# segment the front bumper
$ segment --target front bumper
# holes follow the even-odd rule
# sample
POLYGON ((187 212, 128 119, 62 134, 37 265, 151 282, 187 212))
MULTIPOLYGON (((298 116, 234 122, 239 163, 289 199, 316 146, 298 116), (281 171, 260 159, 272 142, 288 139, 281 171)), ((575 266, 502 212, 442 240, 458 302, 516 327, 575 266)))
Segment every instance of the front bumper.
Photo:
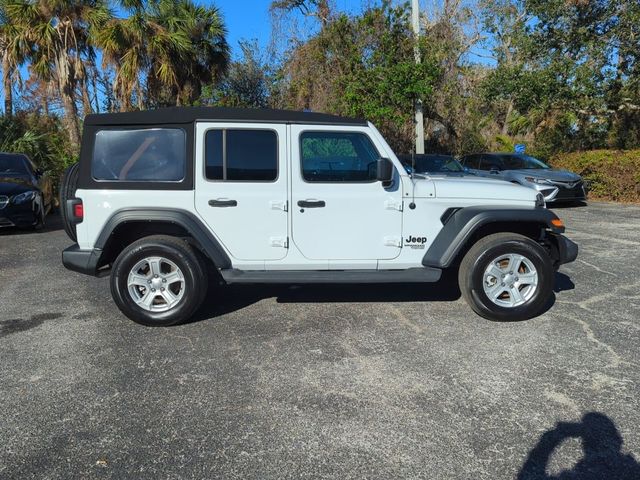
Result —
POLYGON ((557 182, 558 183, 538 184, 531 184, 530 186, 543 195, 546 203, 553 203, 579 201, 586 201, 586 189, 583 182, 580 182, 570 187, 568 185, 557 182))
POLYGON ((29 227, 35 225, 38 220, 37 210, 33 206, 32 202, 27 202, 23 204, 16 205, 9 203, 5 207, 0 209, 0 227, 29 227))
POLYGON ((582 182, 572 187, 558 186, 558 192, 555 196, 550 202, 554 203, 561 202, 586 201, 587 196, 586 191, 584 184, 582 182))
POLYGON ((558 266, 576 261, 579 251, 578 245, 561 234, 549 233, 549 235, 551 242, 554 247, 554 258, 557 266, 558 266))
POLYGON ((102 253, 100 249, 82 250, 76 243, 66 249, 62 253, 62 264, 68 269, 76 272, 94 276, 101 276, 104 272, 98 268, 99 263, 102 253))

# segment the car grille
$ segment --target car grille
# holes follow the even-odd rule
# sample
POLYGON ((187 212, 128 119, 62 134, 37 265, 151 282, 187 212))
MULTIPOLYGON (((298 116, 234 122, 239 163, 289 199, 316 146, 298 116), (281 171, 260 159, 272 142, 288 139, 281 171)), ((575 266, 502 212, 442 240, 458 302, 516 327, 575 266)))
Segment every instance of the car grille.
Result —
POLYGON ((562 188, 564 188, 573 189, 577 187, 581 187, 583 182, 581 181, 583 180, 579 180, 570 182, 555 181, 551 181, 549 182, 562 188))
POLYGON ((0 209, 3 209, 7 205, 9 201, 9 197, 4 195, 0 195, 0 209))
POLYGON ((580 180, 575 182, 552 182, 560 188, 555 200, 564 199, 569 199, 584 198, 585 196, 584 185, 583 181, 580 180))

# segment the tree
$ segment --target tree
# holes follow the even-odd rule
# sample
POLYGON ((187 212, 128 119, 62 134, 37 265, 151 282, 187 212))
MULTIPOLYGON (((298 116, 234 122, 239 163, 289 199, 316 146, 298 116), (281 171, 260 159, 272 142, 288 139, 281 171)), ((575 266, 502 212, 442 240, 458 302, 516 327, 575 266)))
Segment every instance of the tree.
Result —
POLYGON ((6 0, 0 0, 0 42, 2 77, 2 82, 4 94, 4 109, 5 115, 11 116, 13 113, 13 82, 17 75, 19 77, 18 67, 22 65, 28 52, 28 48, 24 38, 20 34, 19 30, 15 28, 5 9, 7 2, 6 0))
POLYGON ((51 81, 57 86, 65 113, 65 124, 72 150, 78 152, 80 143, 80 133, 76 89, 78 83, 85 75, 83 60, 89 48, 90 31, 106 21, 110 17, 110 12, 102 0, 14 0, 6 3, 6 11, 10 20, 17 30, 32 46, 30 54, 32 71, 43 81, 51 81))
POLYGON ((158 0, 150 3, 134 2, 123 2, 130 15, 125 18, 115 18, 107 22, 95 35, 95 42, 103 51, 103 66, 111 65, 115 71, 113 89, 115 97, 123 110, 131 110, 133 95, 139 109, 150 106, 190 104, 200 97, 202 85, 212 82, 217 82, 226 71, 229 55, 225 28, 218 8, 199 6, 188 0, 158 0))
POLYGON ((255 41, 251 42, 243 41, 239 43, 244 56, 240 61, 232 62, 229 67, 228 73, 213 96, 217 99, 217 104, 223 106, 253 108, 266 108, 269 103, 269 87, 272 82, 270 73, 259 57, 258 45, 255 41))
POLYGON ((413 104, 418 97, 429 103, 436 80, 440 74, 440 69, 430 56, 425 44, 420 44, 421 64, 416 64, 414 56, 415 39, 411 30, 407 7, 391 7, 387 2, 379 7, 367 9, 362 15, 351 17, 341 15, 331 20, 314 36, 291 52, 280 74, 286 81, 286 91, 280 101, 283 106, 301 109, 310 109, 366 118, 374 122, 381 128, 392 145, 402 151, 408 151, 412 142, 413 104))

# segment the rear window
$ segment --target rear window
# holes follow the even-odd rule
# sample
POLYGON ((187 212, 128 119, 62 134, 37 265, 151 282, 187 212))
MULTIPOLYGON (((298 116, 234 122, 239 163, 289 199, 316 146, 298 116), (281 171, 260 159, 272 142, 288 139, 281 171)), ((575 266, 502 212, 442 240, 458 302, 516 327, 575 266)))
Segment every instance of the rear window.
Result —
POLYGON ((96 132, 92 162, 92 175, 95 180, 110 181, 137 181, 162 182, 181 181, 185 178, 186 158, 186 148, 185 131, 175 128, 154 128, 150 129, 120 130, 104 130, 96 132))

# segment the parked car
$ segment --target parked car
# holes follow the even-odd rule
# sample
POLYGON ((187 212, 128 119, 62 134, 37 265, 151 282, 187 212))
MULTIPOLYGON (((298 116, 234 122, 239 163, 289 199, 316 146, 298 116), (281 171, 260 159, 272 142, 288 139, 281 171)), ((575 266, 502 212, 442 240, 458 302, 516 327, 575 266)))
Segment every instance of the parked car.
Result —
POLYGON ((500 179, 532 188, 543 194, 546 203, 553 203, 586 201, 587 193, 583 179, 577 174, 568 171, 553 169, 540 160, 524 154, 506 153, 483 153, 463 156, 460 162, 475 174, 486 177, 500 179))
POLYGON ((477 314, 496 320, 514 320, 537 316, 550 302, 555 281, 554 270, 578 257, 577 245, 562 235, 564 224, 553 212, 544 208, 543 196, 528 188, 489 179, 410 176, 377 129, 367 121, 316 113, 258 109, 184 107, 146 111, 90 115, 85 118, 80 161, 66 172, 61 186, 63 222, 74 244, 63 251, 62 260, 67 269, 96 276, 109 275, 113 299, 122 312, 134 321, 151 326, 171 325, 189 319, 206 299, 208 280, 220 284, 398 283, 439 281, 444 270, 455 269, 462 295, 477 314))
POLYGON ((458 177, 471 174, 466 168, 462 166, 456 158, 450 155, 442 154, 419 154, 415 155, 398 155, 399 160, 401 161, 408 173, 429 174, 433 174, 458 177))
POLYGON ((54 199, 52 188, 52 183, 48 175, 41 173, 26 155, 13 153, 0 153, 0 227, 40 228, 44 225, 46 216, 53 207, 54 199))

